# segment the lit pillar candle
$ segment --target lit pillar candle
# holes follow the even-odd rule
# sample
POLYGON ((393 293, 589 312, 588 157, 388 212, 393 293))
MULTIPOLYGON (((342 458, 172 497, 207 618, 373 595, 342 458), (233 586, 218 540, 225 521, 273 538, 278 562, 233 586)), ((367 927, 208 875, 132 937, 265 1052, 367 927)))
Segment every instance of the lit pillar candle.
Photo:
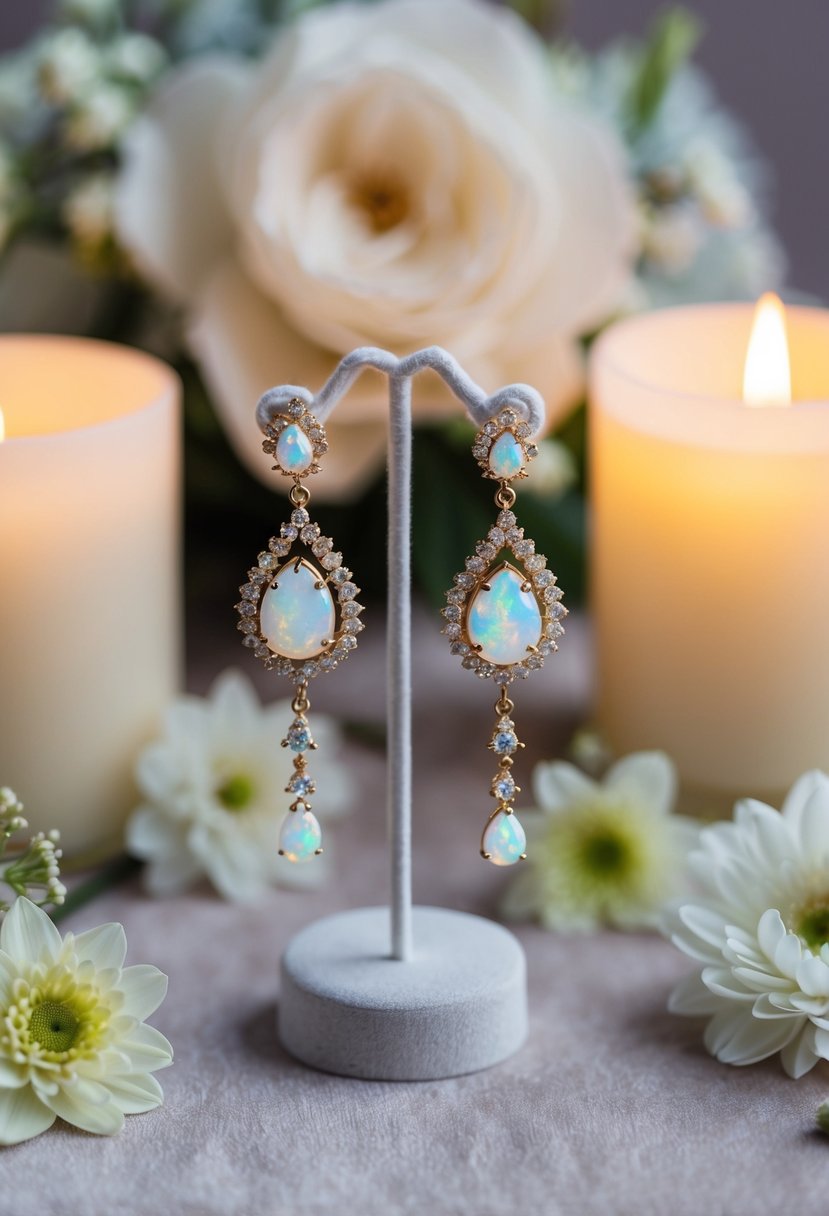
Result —
POLYGON ((137 751, 152 735, 179 678, 179 384, 173 372, 159 361, 129 349, 86 340, 35 336, 0 336, 0 401, 6 425, 0 454, 0 784, 11 785, 23 800, 32 829, 60 828, 65 853, 75 856, 116 847, 136 795, 132 774, 137 751))
POLYGON ((733 797, 751 795, 776 799, 800 773, 817 765, 829 770, 829 312, 799 307, 787 310, 792 404, 787 403, 785 328, 768 313, 746 366, 753 307, 713 305, 662 311, 626 320, 607 331, 595 347, 591 370, 592 598, 597 640, 598 722, 615 751, 662 747, 676 760, 690 804, 723 809, 733 797))

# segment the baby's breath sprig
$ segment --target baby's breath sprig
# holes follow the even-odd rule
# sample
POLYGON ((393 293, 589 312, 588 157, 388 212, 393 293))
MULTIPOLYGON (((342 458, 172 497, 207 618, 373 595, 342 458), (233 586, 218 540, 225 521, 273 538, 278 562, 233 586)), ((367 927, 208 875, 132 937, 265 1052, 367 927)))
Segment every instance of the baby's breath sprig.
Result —
MULTIPOLYGON (((66 889, 60 879, 59 863, 62 853, 59 844, 59 831, 53 830, 46 833, 38 832, 21 853, 8 862, 0 875, 0 881, 12 891, 15 897, 25 896, 39 906, 64 904, 66 889)), ((6 849, 11 838, 28 827, 28 822, 22 815, 23 805, 12 789, 0 786, 0 865, 6 861, 6 849)), ((8 912, 12 901, 0 899, 0 913, 8 912)))

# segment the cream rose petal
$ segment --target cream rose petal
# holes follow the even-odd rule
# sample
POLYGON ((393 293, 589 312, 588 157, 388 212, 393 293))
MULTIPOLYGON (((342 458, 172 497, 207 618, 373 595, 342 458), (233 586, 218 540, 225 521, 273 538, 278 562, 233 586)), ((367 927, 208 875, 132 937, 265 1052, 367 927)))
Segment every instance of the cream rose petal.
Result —
POLYGON ((222 190, 216 150, 216 127, 247 86, 251 69, 242 61, 229 56, 205 56, 173 73, 170 83, 156 90, 145 113, 132 125, 124 145, 124 166, 119 177, 114 201, 116 233, 148 279, 178 302, 193 302, 208 272, 232 243, 232 229, 222 190))
MULTIPOLYGON (((335 367, 339 358, 300 337, 285 321, 277 306, 253 285, 236 262, 227 259, 207 281, 193 315, 190 340, 212 392, 217 409, 237 453, 254 475, 273 488, 276 477, 261 449, 263 437, 256 424, 253 408, 264 390, 276 383, 293 383, 320 388, 335 367)), ((313 480, 311 487, 316 499, 341 501, 359 495, 383 464, 386 446, 385 401, 387 390, 379 377, 364 376, 326 427, 330 448, 323 462, 324 474, 313 480), (349 423, 339 422, 347 412, 349 423)))

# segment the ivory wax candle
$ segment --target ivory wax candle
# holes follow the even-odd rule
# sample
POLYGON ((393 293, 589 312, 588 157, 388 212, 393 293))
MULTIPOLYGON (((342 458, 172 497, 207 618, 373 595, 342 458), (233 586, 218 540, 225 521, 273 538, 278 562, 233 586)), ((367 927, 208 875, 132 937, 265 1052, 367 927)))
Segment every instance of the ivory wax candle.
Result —
POLYGON ((65 337, 1 336, 0 341, 0 402, 6 435, 0 445, 0 783, 12 786, 23 800, 32 829, 59 827, 65 854, 79 856, 118 847, 125 818, 137 799, 132 774, 136 753, 156 730, 161 712, 178 687, 180 661, 179 382, 170 368, 143 353, 105 343, 65 337))
POLYGON ((725 809, 734 797, 753 795, 775 801, 799 774, 816 765, 829 771, 829 311, 792 307, 786 312, 792 403, 788 403, 780 344, 762 328, 742 387, 754 309, 749 305, 712 305, 667 310, 626 320, 609 329, 596 344, 591 370, 592 598, 597 640, 598 722, 616 752, 661 747, 675 759, 686 791, 704 805, 725 809))

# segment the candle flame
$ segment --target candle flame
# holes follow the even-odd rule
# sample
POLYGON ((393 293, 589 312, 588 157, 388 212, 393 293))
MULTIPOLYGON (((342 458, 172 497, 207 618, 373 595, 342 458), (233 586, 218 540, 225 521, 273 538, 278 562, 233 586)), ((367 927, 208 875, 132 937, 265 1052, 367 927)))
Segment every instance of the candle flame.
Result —
POLYGON ((785 312, 782 302, 776 294, 769 292, 762 295, 757 304, 746 356, 743 381, 743 398, 746 404, 753 406, 779 406, 791 404, 791 376, 785 312))

